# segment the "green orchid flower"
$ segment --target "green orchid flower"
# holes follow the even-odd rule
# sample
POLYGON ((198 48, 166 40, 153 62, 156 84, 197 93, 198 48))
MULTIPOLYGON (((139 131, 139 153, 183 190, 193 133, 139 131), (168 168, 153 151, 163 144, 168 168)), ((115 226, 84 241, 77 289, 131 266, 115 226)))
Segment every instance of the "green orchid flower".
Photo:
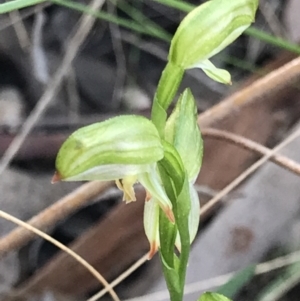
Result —
MULTIPOLYGON (((123 200, 128 203, 136 200, 133 185, 138 182, 144 186, 147 192, 146 203, 151 199, 155 198, 157 206, 161 208, 172 223, 174 223, 174 215, 172 209, 172 204, 167 195, 162 184, 157 168, 157 162, 164 157, 164 150, 157 130, 150 120, 140 116, 129 115, 116 117, 103 122, 97 123, 81 128, 73 133, 63 144, 58 153, 56 160, 56 172, 53 178, 52 182, 63 181, 81 181, 100 180, 104 181, 115 180, 117 187, 123 191, 123 200)), ((156 227, 156 220, 151 220, 147 219, 145 223, 146 234, 150 225, 156 227)), ((156 242, 150 239, 150 257, 154 254, 157 249, 154 245, 156 242)), ((146 204, 145 209, 151 211, 151 208, 146 204)))

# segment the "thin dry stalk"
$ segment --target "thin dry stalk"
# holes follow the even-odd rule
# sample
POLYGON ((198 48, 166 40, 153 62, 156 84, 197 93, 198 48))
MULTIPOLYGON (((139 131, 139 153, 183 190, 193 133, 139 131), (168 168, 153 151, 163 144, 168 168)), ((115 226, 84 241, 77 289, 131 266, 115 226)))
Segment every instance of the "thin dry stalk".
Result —
MULTIPOLYGON (((129 268, 115 279, 114 281, 110 283, 110 286, 113 288, 123 281, 125 279, 131 274, 138 268, 148 260, 149 260, 149 253, 147 253, 137 261, 129 268)), ((104 295, 108 292, 108 288, 106 287, 87 300, 88 301, 94 301, 98 300, 104 295)))
MULTIPOLYGON (((273 152, 272 150, 254 141, 244 137, 226 131, 214 129, 202 129, 202 135, 208 137, 220 140, 224 140, 230 143, 232 143, 245 149, 256 153, 262 155, 267 155, 273 152)), ((296 175, 300 175, 300 165, 294 161, 284 156, 276 154, 272 154, 269 160, 288 170, 296 174, 296 175)))
MULTIPOLYGON (((41 230, 45 230, 57 223, 59 221, 65 218, 86 204, 87 201, 99 195, 112 186, 112 182, 101 182, 95 181, 83 185, 58 201, 35 216, 26 223, 41 230)), ((27 231, 22 227, 18 227, 0 239, 0 258, 3 257, 11 251, 19 249, 35 237, 32 233, 27 231)))
POLYGON ((30 47, 30 39, 27 31, 18 10, 17 10, 9 12, 9 15, 19 42, 21 48, 24 52, 28 52, 28 51, 30 47))
POLYGON ((107 290, 110 294, 114 301, 120 301, 120 300, 115 292, 111 286, 99 272, 94 268, 85 260, 80 256, 70 249, 55 239, 45 233, 23 221, 7 213, 0 210, 0 217, 7 220, 12 222, 29 231, 39 236, 48 241, 60 249, 68 254, 72 257, 89 271, 107 290))
POLYGON ((265 163, 275 154, 298 137, 300 136, 300 129, 299 129, 290 135, 274 148, 259 160, 252 165, 247 169, 239 176, 223 189, 214 197, 207 203, 201 208, 200 213, 201 215, 205 214, 211 209, 225 196, 242 182, 250 175, 265 163))
POLYGON ((259 6, 260 11, 268 24, 272 32, 275 36, 288 39, 289 38, 286 31, 282 25, 277 15, 276 14, 274 6, 272 3, 265 2, 261 2, 260 1, 259 6))
MULTIPOLYGON (((43 114, 48 106, 56 95, 61 85, 63 79, 67 74, 72 62, 77 54, 82 43, 83 43, 91 29, 95 21, 94 17, 89 15, 83 15, 80 20, 78 28, 69 41, 67 50, 60 66, 47 86, 46 90, 33 110, 23 125, 19 133, 12 142, 1 159, 0 166, 0 175, 3 173, 15 155, 18 151, 28 135, 31 131, 36 123, 43 114)), ((99 10, 106 0, 93 0, 90 6, 91 10, 99 10)))

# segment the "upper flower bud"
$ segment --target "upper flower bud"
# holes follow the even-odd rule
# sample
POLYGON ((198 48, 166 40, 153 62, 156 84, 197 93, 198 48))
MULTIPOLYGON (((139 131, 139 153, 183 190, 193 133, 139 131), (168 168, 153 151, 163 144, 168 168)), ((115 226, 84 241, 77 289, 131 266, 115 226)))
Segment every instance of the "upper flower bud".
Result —
POLYGON ((236 39, 254 20, 256 11, 258 4, 258 0, 212 0, 204 3, 193 10, 185 17, 179 26, 172 40, 169 55, 169 61, 185 69, 197 67, 203 68, 204 72, 215 80, 222 82, 230 82, 230 77, 228 78, 229 73, 224 70, 217 69, 211 63, 207 63, 207 60, 222 50, 236 39))
POLYGON ((145 118, 140 116, 129 115, 116 117, 103 122, 97 123, 81 128, 73 133, 63 144, 57 155, 56 163, 57 175, 55 178, 68 181, 85 180, 113 180, 121 178, 125 176, 136 175, 148 171, 150 165, 162 159, 164 155, 164 152, 158 132, 152 122, 145 118))

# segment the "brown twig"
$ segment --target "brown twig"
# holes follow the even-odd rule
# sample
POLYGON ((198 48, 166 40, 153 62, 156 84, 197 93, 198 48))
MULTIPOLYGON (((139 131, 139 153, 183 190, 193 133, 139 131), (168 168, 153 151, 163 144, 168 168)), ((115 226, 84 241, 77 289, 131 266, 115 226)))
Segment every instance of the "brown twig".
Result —
POLYGON ((22 19, 19 11, 17 10, 13 11, 12 10, 9 14, 10 20, 11 18, 11 23, 14 28, 15 32, 21 48, 24 52, 28 52, 30 45, 30 39, 27 31, 22 19))
POLYGON ((89 271, 105 288, 107 292, 109 292, 114 301, 120 301, 112 286, 108 283, 104 277, 84 259, 69 248, 64 245, 55 239, 38 229, 27 223, 1 210, 0 211, 0 217, 12 222, 16 224, 27 231, 29 231, 35 235, 37 235, 48 241, 66 253, 72 257, 89 271))
POLYGON ((259 160, 252 165, 247 169, 228 185, 223 189, 214 197, 207 203, 202 207, 200 211, 200 215, 204 215, 205 214, 211 209, 225 196, 242 182, 250 175, 260 167, 266 162, 275 154, 295 139, 300 136, 300 129, 297 130, 290 135, 274 148, 271 150, 259 160))
POLYGON ((300 175, 300 165, 294 161, 284 156, 276 154, 273 155, 272 150, 262 145, 244 137, 226 131, 214 129, 202 129, 202 135, 211 138, 219 139, 220 140, 224 140, 239 146, 247 150, 249 150, 261 155, 269 155, 271 152, 272 154, 270 160, 284 168, 296 174, 296 175, 300 175))
MULTIPOLYGON (((41 230, 45 230, 53 225, 59 221, 65 218, 86 204, 87 201, 93 198, 102 193, 108 188, 112 185, 112 182, 91 182, 83 185, 58 201, 35 216, 27 222, 30 225, 41 230)), ((25 229, 21 227, 17 227, 8 234, 0 239, 0 258, 4 256, 13 250, 19 249, 29 241, 34 238, 34 234, 25 230, 25 229)))
MULTIPOLYGON (((147 261, 149 260, 149 253, 147 253, 137 261, 129 268, 115 279, 115 280, 110 283, 110 286, 113 288, 123 281, 125 279, 131 274, 138 268, 142 265, 147 261)), ((88 301, 94 301, 98 300, 104 295, 108 292, 108 288, 106 287, 100 291, 87 300, 88 301)))

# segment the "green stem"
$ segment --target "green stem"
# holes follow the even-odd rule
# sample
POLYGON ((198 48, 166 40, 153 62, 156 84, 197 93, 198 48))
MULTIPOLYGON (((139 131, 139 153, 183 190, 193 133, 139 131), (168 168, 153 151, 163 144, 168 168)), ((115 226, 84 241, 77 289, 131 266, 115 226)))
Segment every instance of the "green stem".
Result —
POLYGON ((184 69, 176 65, 171 62, 168 62, 165 68, 162 73, 161 77, 159 81, 156 93, 154 97, 154 101, 153 103, 151 117, 153 122, 162 136, 165 126, 167 114, 166 112, 168 108, 173 100, 177 92, 184 74, 184 69))
MULTIPOLYGON (((162 210, 160 210, 159 224, 160 246, 160 257, 162 264, 164 276, 168 289, 170 296, 170 301, 182 301, 183 297, 184 288, 184 284, 181 280, 182 278, 179 272, 178 268, 180 264, 179 259, 174 252, 174 246, 176 237, 177 227, 170 222, 167 218, 162 210)), ((177 210, 177 200, 176 193, 174 187, 175 185, 170 178, 168 173, 164 167, 159 164, 158 166, 163 184, 167 194, 173 205, 173 211, 175 215, 177 210)))

